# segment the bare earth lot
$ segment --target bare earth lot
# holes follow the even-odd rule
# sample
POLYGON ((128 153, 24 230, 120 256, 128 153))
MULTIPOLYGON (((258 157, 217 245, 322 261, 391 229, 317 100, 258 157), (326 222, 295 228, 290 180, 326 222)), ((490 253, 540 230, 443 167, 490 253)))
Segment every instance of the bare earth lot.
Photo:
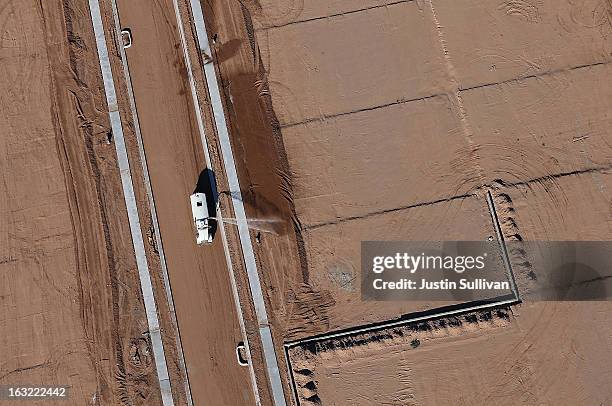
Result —
POLYGON ((410 236, 414 239, 437 241, 444 235, 449 240, 466 240, 473 241, 484 240, 495 235, 490 215, 484 200, 476 197, 467 197, 447 202, 399 210, 389 213, 371 215, 363 218, 307 229, 304 234, 307 247, 311 286, 315 291, 326 292, 324 306, 315 307, 315 303, 311 303, 313 314, 301 313, 294 315, 291 321, 296 325, 288 336, 291 339, 303 338, 309 329, 332 330, 391 319, 400 315, 441 306, 439 303, 425 303, 413 301, 381 302, 361 301, 361 260, 361 241, 392 240, 401 240, 410 236), (447 233, 442 225, 450 227, 447 233))
POLYGON ((609 307, 608 303, 531 303, 514 310, 510 321, 493 315, 492 321, 449 320, 456 325, 446 326, 433 325, 429 331, 400 334, 388 332, 390 337, 357 343, 328 344, 329 348, 319 348, 314 351, 293 351, 294 371, 302 405, 378 405, 382 404, 401 405, 518 405, 550 404, 563 405, 594 405, 610 403, 612 395, 605 386, 612 377, 607 358, 601 356, 603 350, 611 345, 609 307), (597 335, 592 333, 593 325, 599 328, 597 335), (414 349, 413 340, 419 340, 419 346, 414 349))
MULTIPOLYGON (((505 240, 612 240, 612 3, 603 0, 527 0, 486 2, 474 0, 202 0, 247 213, 260 226, 251 232, 288 402, 304 405, 596 405, 612 403, 611 306, 609 302, 530 303, 292 346, 285 361, 283 343, 437 308, 440 303, 360 301, 360 242, 370 240, 485 240, 496 235, 485 197, 492 193, 505 240)), ((70 385, 72 405, 157 405, 161 402, 114 146, 109 124, 87 0, 0 0, 0 385, 70 385)), ((194 245, 188 198, 205 167, 195 111, 201 108, 220 191, 226 189, 187 1, 179 1, 201 106, 193 106, 172 1, 117 1, 122 25, 131 27, 135 44, 126 51, 167 261, 194 404, 249 405, 255 402, 248 369, 237 364, 234 349, 243 338, 238 319, 242 309, 262 404, 270 403, 249 291, 233 228, 227 234, 242 308, 236 309, 222 239, 203 249, 194 245)), ((119 55, 109 1, 101 2, 149 265, 151 269, 175 405, 187 404, 172 319, 168 306, 119 55)), ((515 268, 518 285, 526 288, 535 269, 515 268)))
MULTIPOLYGON (((441 405, 470 404, 555 404, 564 405, 587 404, 608 404, 612 399, 612 394, 605 383, 612 375, 605 349, 610 346, 610 304, 606 302, 542 302, 525 304, 513 308, 508 318, 495 315, 485 322, 483 313, 479 314, 477 322, 451 318, 448 325, 429 323, 428 327, 399 334, 397 329, 386 330, 382 340, 373 335, 352 339, 323 341, 317 346, 291 349, 293 369, 302 405, 316 404, 317 398, 324 404, 347 404, 372 405, 376 404, 441 405), (416 349, 412 344, 415 338, 421 343, 416 349)), ((526 240, 598 240, 601 235, 610 236, 611 177, 609 173, 587 173, 518 186, 508 191, 511 203, 506 198, 506 209, 515 208, 516 217, 512 217, 526 240), (588 212, 567 198, 566 193, 585 196, 591 204, 588 212)), ((518 273, 516 279, 524 279, 526 275, 518 273)), ((506 232, 509 237, 512 229, 506 225, 506 232)))
MULTIPOLYGON (((383 4, 327 3, 268 2, 249 8, 252 24, 244 29, 255 32, 255 76, 270 87, 258 95, 272 125, 267 131, 280 156, 277 170, 285 173, 293 220, 299 226, 295 243, 302 262, 299 274, 286 266, 280 274, 266 275, 273 285, 285 291, 285 301, 291 302, 295 294, 310 289, 332 309, 345 293, 339 288, 317 286, 335 262, 357 263, 358 257, 345 251, 368 239, 417 239, 425 237, 433 239, 482 237, 478 227, 464 231, 455 221, 477 225, 485 213, 475 213, 458 201, 473 195, 482 197, 485 188, 494 188, 496 194, 521 182, 533 182, 582 171, 606 171, 612 155, 609 106, 611 86, 602 85, 610 74, 609 40, 602 10, 594 4, 589 25, 586 10, 555 2, 540 2, 538 6, 490 5, 479 8, 469 2, 424 2, 383 4), (440 214, 410 216, 425 206, 439 206, 440 214), (487 34, 468 39, 471 27, 485 27, 487 34)), ((231 97, 230 110, 249 90, 240 87, 228 76, 227 91, 231 97)), ((251 144, 244 130, 235 139, 250 157, 263 147, 251 144)), ((222 75, 237 63, 231 59, 220 61, 222 75)), ((219 35, 219 50, 232 39, 219 35)), ((259 180, 253 183, 255 194, 266 186, 259 180)), ((257 165, 246 160, 246 172, 257 165)), ((223 15, 221 6, 214 15, 223 15)), ((280 319, 292 316, 290 310, 280 319)))
MULTIPOLYGON (((277 213, 291 226, 286 235, 263 234, 259 254, 262 277, 267 285, 277 347, 284 341, 394 317, 416 310, 405 304, 370 306, 359 301, 359 243, 364 240, 483 239, 492 233, 483 199, 487 189, 493 193, 505 239, 608 240, 612 237, 612 197, 609 178, 612 161, 611 70, 612 32, 609 3, 596 1, 543 1, 495 2, 459 1, 381 1, 309 2, 268 0, 243 2, 243 8, 211 1, 211 31, 217 35, 216 52, 233 127, 235 149, 243 151, 242 178, 253 202, 250 215, 261 215, 262 202, 279 201, 289 206, 277 213), (254 118, 246 119, 240 100, 249 98, 270 123, 250 132, 254 118), (254 157, 269 155, 273 149, 278 159, 268 159, 268 178, 254 157)), ((357 358, 352 346, 331 355, 321 349, 304 356, 297 346, 290 353, 294 375, 311 363, 319 368, 311 378, 297 382, 301 404, 477 404, 486 403, 521 404, 605 404, 612 396, 608 388, 591 385, 589 376, 610 376, 609 359, 602 352, 610 330, 605 303, 526 304, 513 308, 503 326, 438 339, 408 352, 400 344, 390 356, 386 347, 367 340, 357 358), (550 381, 567 357, 581 361, 553 385, 550 381), (375 379, 364 371, 379 371, 375 379)))

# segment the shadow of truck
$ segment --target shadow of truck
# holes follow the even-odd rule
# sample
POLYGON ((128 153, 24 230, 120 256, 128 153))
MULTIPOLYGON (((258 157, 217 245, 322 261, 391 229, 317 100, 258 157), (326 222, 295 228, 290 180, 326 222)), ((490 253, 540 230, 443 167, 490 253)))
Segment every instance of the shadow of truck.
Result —
POLYGON ((200 174, 195 189, 192 193, 204 193, 206 196, 206 204, 210 218, 209 219, 210 233, 214 240, 218 225, 216 217, 216 209, 218 201, 218 196, 214 174, 215 173, 206 167, 200 174))

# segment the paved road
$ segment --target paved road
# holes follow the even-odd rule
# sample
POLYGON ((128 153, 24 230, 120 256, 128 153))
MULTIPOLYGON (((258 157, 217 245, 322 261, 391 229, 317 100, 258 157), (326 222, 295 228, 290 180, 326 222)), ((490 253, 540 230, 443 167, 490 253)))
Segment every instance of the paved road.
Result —
POLYGON ((134 42, 132 47, 126 50, 143 140, 172 290, 194 405, 232 405, 255 404, 248 369, 237 364, 234 346, 242 339, 221 237, 210 246, 198 247, 195 243, 189 200, 205 167, 205 162, 181 50, 172 0, 147 1, 143 0, 118 0, 117 5, 122 26, 131 28, 134 42))

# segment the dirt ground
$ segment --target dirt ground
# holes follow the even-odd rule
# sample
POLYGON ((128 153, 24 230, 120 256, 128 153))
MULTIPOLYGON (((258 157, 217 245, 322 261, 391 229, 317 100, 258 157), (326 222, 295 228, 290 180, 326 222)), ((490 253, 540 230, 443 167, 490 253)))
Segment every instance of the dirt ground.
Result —
POLYGON ((389 332, 382 338, 367 337, 364 342, 327 344, 322 342, 318 349, 296 349, 292 357, 302 405, 378 405, 383 404, 400 405, 518 405, 550 404, 563 405, 597 405, 610 403, 612 394, 606 384, 612 376, 609 360, 602 356, 602 349, 611 346, 609 304, 604 302, 587 303, 583 302, 545 303, 526 303, 508 314, 506 319, 494 314, 491 320, 483 320, 481 315, 476 320, 450 319, 448 325, 432 324, 422 331, 389 332), (595 325, 598 329, 596 334, 592 333, 595 325))
MULTIPOLYGON (((481 204, 486 190, 493 192, 505 239, 609 240, 612 236, 612 198, 607 184, 612 163, 610 62, 612 47, 611 7, 607 2, 546 0, 509 2, 439 1, 325 1, 256 0, 239 2, 206 2, 236 150, 241 154, 240 169, 251 217, 281 218, 288 226, 276 235, 263 232, 258 250, 277 346, 288 340, 398 316, 414 310, 401 306, 368 308, 351 289, 358 284, 360 240, 485 239, 491 232, 486 205, 481 204)), ((593 359, 607 342, 606 303, 527 304, 512 310, 513 316, 503 328, 475 333, 439 347, 449 355, 425 364, 420 358, 401 357, 402 367, 417 371, 411 384, 399 375, 390 387, 405 385, 415 397, 395 398, 393 390, 381 398, 372 398, 385 373, 378 380, 351 382, 355 369, 342 370, 337 359, 326 364, 324 351, 310 360, 325 370, 316 376, 318 391, 313 404, 395 404, 478 404, 478 393, 458 389, 480 382, 495 389, 499 379, 523 381, 521 370, 536 371, 523 388, 501 394, 508 403, 556 402, 548 368, 558 368, 563 357, 550 357, 546 341, 590 342, 576 350, 576 359, 593 359), (467 364, 471 375, 462 376, 458 353, 464 351, 477 357, 481 342, 487 342, 487 351, 507 354, 503 364, 467 364), (435 398, 429 385, 437 370, 444 370, 457 397, 435 398), (531 343, 538 336, 527 358, 511 357, 518 343, 531 343), (599 338, 587 341, 588 331, 601 328, 599 338), (584 316, 592 311, 598 315, 596 321, 584 316)), ((608 402, 611 394, 587 383, 587 378, 600 370, 605 377, 610 373, 603 360, 590 368, 575 368, 555 388, 574 392, 566 404, 608 402)), ((354 361, 356 367, 369 372, 386 352, 370 342, 363 351, 373 355, 354 361)), ((398 360, 389 355, 382 371, 395 371, 398 360)), ((303 403, 312 395, 304 385, 303 403)))
POLYGON ((323 292, 320 304, 304 295, 299 306, 287 308, 291 329, 287 334, 287 340, 301 339, 308 335, 392 319, 401 315, 438 307, 439 303, 412 301, 394 301, 390 302, 366 301, 361 300, 361 241, 401 240, 409 236, 427 241, 438 241, 443 231, 448 240, 482 241, 495 235, 491 218, 484 199, 472 196, 436 204, 409 208, 382 214, 373 214, 366 217, 307 229, 304 233, 308 249, 309 281, 313 290, 323 292))
MULTIPOLYGON (((147 325, 114 146, 110 130, 87 1, 4 1, 0 6, 0 55, 3 73, 0 77, 0 221, 0 331, 0 383, 27 385, 70 385, 70 400, 65 404, 123 404, 146 405, 161 403, 154 362, 147 334, 147 325)), ((176 361, 171 345, 167 354, 172 379, 177 379, 176 361)), ((169 328, 170 343, 174 339, 169 328)))
MULTIPOLYGON (((547 302, 543 303, 525 303, 512 309, 511 321, 502 328, 490 329, 487 322, 486 329, 460 333, 455 328, 442 328, 435 324, 425 333, 418 331, 398 338, 376 341, 369 337, 363 342, 342 348, 338 345, 322 342, 315 351, 295 350, 294 371, 304 405, 321 398, 321 404, 419 404, 542 404, 608 404, 612 395, 605 384, 612 374, 608 359, 599 351, 610 346, 610 304, 606 302, 547 302), (421 343, 417 349, 411 345, 416 338, 421 343)), ((597 240, 610 235, 610 180, 610 172, 595 172, 539 181, 510 188, 505 196, 498 199, 498 204, 507 203, 503 212, 514 214, 515 230, 506 223, 505 230, 508 237, 518 229, 526 240, 597 240), (567 199, 570 194, 584 196, 586 200, 567 199), (584 201, 590 202, 589 211, 584 210, 584 201)))
MULTIPOLYGON (((472 0, 232 0, 203 2, 248 216, 261 226, 252 233, 275 345, 281 359, 283 342, 387 319, 437 306, 433 303, 370 304, 359 299, 360 242, 366 240, 485 240, 494 234, 484 194, 492 191, 506 240, 610 240, 612 236, 612 66, 612 6, 605 0, 530 0, 487 2, 472 0)), ((70 404, 161 404, 117 163, 86 0, 0 1, 0 264, 0 384, 66 384, 72 387, 70 404)), ((292 348, 289 353, 300 405, 393 404, 423 405, 490 404, 607 404, 612 402, 610 356, 610 303, 524 303, 519 306, 292 348)), ((241 336, 221 239, 205 252, 194 245, 187 198, 205 167, 179 43, 172 1, 118 1, 121 23, 131 28, 136 43, 127 51, 189 376, 195 403, 254 404, 247 369, 237 366, 234 350, 241 336)), ((154 283, 175 403, 186 404, 173 326, 167 305, 134 134, 107 1, 102 4, 133 178, 154 283)), ((245 275, 238 265, 236 277, 263 402, 269 402, 245 275)), ((211 141, 215 170, 221 172, 201 75, 197 84, 211 141)), ((192 60, 199 69, 192 25, 186 28, 192 60)), ((525 286, 530 275, 518 269, 519 286, 525 286)), ((291 392, 289 371, 282 370, 288 397, 291 392)), ((186 3, 180 2, 182 15, 189 21, 186 3)), ((236 235, 229 231, 230 246, 236 247, 236 235)), ((231 260, 242 263, 234 248, 231 260)))
MULTIPOLYGON (((277 309, 278 324, 288 331, 318 332, 327 328, 320 315, 342 305, 345 293, 340 287, 320 286, 326 272, 340 262, 358 263, 359 257, 346 252, 347 247, 367 239, 419 239, 424 234, 411 232, 410 227, 428 229, 428 239, 487 235, 476 227, 463 234, 447 217, 470 223, 485 213, 473 214, 465 206, 454 204, 447 216, 432 214, 426 221, 409 217, 422 206, 436 206, 445 214, 448 202, 470 195, 481 196, 484 190, 587 170, 600 171, 609 168, 611 156, 609 102, 610 86, 600 86, 611 70, 606 10, 594 2, 575 6, 542 1, 532 7, 522 4, 488 5, 480 9, 471 3, 425 1, 357 4, 280 2, 244 3, 244 31, 227 32, 213 20, 220 55, 231 44, 233 49, 250 51, 237 35, 250 33, 253 64, 240 66, 235 58, 220 59, 221 73, 225 75, 229 109, 234 114, 235 142, 245 151, 244 170, 250 177, 253 194, 275 202, 273 183, 265 181, 264 172, 251 157, 275 149, 279 158, 269 161, 281 175, 280 196, 289 202, 286 220, 295 226, 295 238, 287 243, 298 254, 300 269, 268 264, 276 271, 265 275, 275 290, 270 304, 277 309), (240 100, 256 92, 261 110, 266 113, 269 124, 249 133, 256 118, 243 115, 240 100), (309 303, 313 321, 292 319, 291 305, 309 303), (491 35, 479 35, 477 41, 468 41, 465 26, 486 28, 491 35), (234 78, 242 68, 257 78, 250 87, 234 78), (268 136, 269 143, 252 141, 268 136), (470 18, 482 24, 466 24, 470 18), (316 236, 328 228, 327 236, 316 236)), ((215 16, 232 15, 219 5, 211 13, 215 16)), ((356 323, 363 318, 359 312, 354 312, 356 323)))
MULTIPOLYGON (((580 173, 541 179, 505 189, 506 194, 498 199, 498 207, 503 207, 509 217, 517 226, 523 239, 538 241, 556 240, 569 241, 608 241, 612 235, 612 170, 588 170, 580 173)), ((514 234, 509 223, 504 226, 508 235, 514 234)))
MULTIPOLYGON (((278 2, 246 3, 243 8, 212 2, 211 22, 237 150, 243 152, 242 175, 252 202, 251 216, 279 216, 295 229, 286 236, 265 236, 260 254, 266 279, 274 292, 269 303, 277 312, 277 325, 286 331, 318 332, 327 328, 317 307, 333 308, 345 292, 337 288, 325 289, 315 285, 326 277, 325 270, 342 259, 332 247, 322 256, 311 236, 323 228, 346 222, 354 239, 330 232, 323 243, 328 247, 369 238, 379 240, 384 232, 396 239, 419 239, 420 234, 396 230, 394 218, 418 205, 445 205, 446 200, 481 194, 485 189, 586 169, 606 169, 612 152, 606 132, 611 121, 607 112, 610 86, 597 86, 609 71, 608 35, 604 24, 587 24, 585 9, 580 17, 573 6, 541 1, 534 18, 527 18, 524 9, 515 5, 493 6, 486 12, 445 2, 415 1, 371 4, 278 2), (467 41, 461 27, 471 18, 479 18, 497 42, 483 44, 467 41), (516 41, 507 37, 517 32, 530 32, 551 48, 537 60, 542 45, 519 36, 516 41), (307 312, 314 320, 293 319, 292 306, 299 308, 312 301, 307 312), (293 263, 284 255, 274 254, 274 247, 298 253, 293 263), (589 42, 587 49, 566 45, 589 42), (378 215, 367 224, 360 219, 378 215), (235 27, 242 14, 244 26, 235 27), (492 55, 489 49, 499 49, 500 55, 492 55), (375 221, 381 232, 372 231, 375 221), (572 41, 559 41, 557 34, 572 41)), ((453 224, 435 214, 429 228, 428 238, 442 238, 455 232, 453 224)), ((467 218, 470 214, 458 204, 448 218, 467 218)), ((604 18, 594 3, 593 19, 604 18)), ((420 226, 421 220, 405 220, 420 226)), ((355 323, 363 318, 357 311, 355 323)))
MULTIPOLYGON (((612 393, 606 384, 612 375, 608 357, 601 350, 610 346, 610 310, 612 306, 609 302, 526 302, 511 309, 508 318, 496 316, 489 320, 479 313, 477 323, 463 323, 458 327, 451 317, 442 327, 437 320, 424 329, 414 324, 409 332, 400 335, 396 329, 387 329, 376 335, 357 336, 349 339, 321 341, 317 346, 297 347, 291 350, 292 364, 301 404, 356 404, 360 405, 391 404, 426 405, 487 404, 555 404, 564 405, 587 404, 608 404, 612 399, 612 393)), ((531 182, 507 188, 496 198, 500 213, 506 220, 503 226, 506 237, 510 240, 518 234, 526 240, 601 240, 610 238, 612 215, 611 175, 609 171, 596 171, 531 182), (589 203, 589 210, 585 210, 585 202, 589 203), (584 199, 568 198, 573 195, 584 199)), ((519 282, 528 278, 520 269, 514 269, 519 282)))

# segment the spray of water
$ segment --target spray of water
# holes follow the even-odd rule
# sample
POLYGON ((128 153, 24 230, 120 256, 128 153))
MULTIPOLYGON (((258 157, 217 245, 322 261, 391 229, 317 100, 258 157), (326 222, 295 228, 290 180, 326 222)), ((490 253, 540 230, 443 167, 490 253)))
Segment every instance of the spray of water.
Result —
MULTIPOLYGON (((247 219, 247 225, 249 229, 251 229, 276 235, 279 235, 280 231, 284 226, 284 222, 280 219, 274 219, 255 218, 251 219, 247 219)), ((238 225, 238 220, 234 218, 223 218, 223 223, 229 224, 238 225)))

